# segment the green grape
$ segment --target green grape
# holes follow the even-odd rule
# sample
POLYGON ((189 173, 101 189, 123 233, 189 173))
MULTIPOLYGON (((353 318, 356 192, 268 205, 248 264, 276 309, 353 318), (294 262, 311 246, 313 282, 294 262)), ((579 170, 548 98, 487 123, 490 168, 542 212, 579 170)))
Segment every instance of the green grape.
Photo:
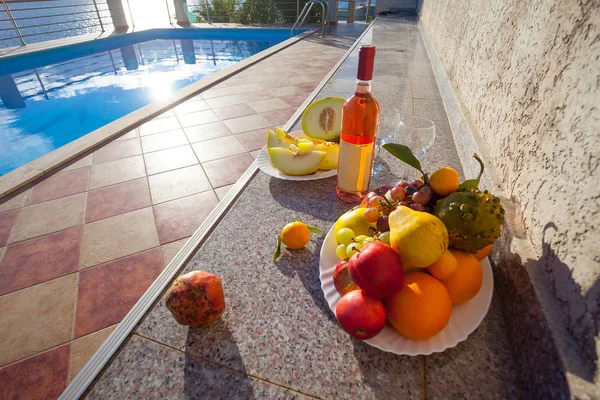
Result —
POLYGON ((357 242, 362 242, 367 238, 369 237, 365 235, 360 235, 355 238, 356 243, 357 242))
POLYGON ((373 237, 366 237, 363 241, 363 245, 367 245, 365 244, 375 241, 375 238, 373 237))
POLYGON ((341 244, 348 245, 352 243, 355 236, 355 233, 349 228, 342 228, 336 233, 336 237, 337 243, 341 244))
POLYGON ((390 231, 386 231, 379 235, 379 240, 387 244, 390 244, 390 231))
POLYGON ((362 246, 360 243, 350 243, 346 248, 346 254, 348 258, 349 258, 359 250, 363 247, 362 246))
POLYGON ((336 249, 336 255, 338 258, 343 260, 347 258, 346 249, 346 245, 342 244, 340 244, 336 249))

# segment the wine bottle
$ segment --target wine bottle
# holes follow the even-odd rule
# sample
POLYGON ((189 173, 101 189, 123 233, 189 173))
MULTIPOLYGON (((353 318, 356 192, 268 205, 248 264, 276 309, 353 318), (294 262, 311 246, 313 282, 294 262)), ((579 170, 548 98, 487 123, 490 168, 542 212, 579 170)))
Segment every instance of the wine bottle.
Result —
POLYGON ((368 193, 369 183, 371 175, 376 136, 379 116, 379 105, 376 99, 371 95, 371 84, 375 53, 375 46, 361 46, 359 50, 359 57, 357 75, 357 82, 355 92, 343 105, 342 118, 342 127, 340 143, 340 152, 338 166, 338 176, 336 190, 337 196, 342 200, 348 202, 357 202, 368 193))

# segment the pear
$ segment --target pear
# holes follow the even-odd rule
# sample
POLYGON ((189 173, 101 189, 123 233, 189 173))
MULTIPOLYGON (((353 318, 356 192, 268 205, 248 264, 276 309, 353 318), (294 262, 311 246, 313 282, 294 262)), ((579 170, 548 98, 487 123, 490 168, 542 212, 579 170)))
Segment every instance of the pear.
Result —
POLYGON ((448 232, 446 227, 440 219, 431 214, 424 212, 415 211, 405 206, 400 206, 389 215, 390 237, 390 245, 400 256, 404 265, 405 269, 412 268, 424 268, 436 262, 448 248, 448 232))

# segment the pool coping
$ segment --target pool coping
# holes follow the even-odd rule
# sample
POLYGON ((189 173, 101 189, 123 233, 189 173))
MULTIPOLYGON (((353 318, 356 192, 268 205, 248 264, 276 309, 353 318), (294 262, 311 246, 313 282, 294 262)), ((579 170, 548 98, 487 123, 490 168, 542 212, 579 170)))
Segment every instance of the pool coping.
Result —
MULTIPOLYGON (((75 399, 80 398, 100 373, 116 352, 138 325, 149 309, 159 301, 162 293, 179 272, 183 269, 198 247, 213 230, 235 201, 259 170, 257 160, 255 160, 233 186, 194 233, 186 242, 160 274, 86 364, 61 395, 58 400, 75 399)), ((362 40, 371 30, 378 18, 375 18, 357 38, 335 65, 325 76, 282 128, 287 131, 292 128, 301 117, 304 111, 351 54, 362 40)))
MULTIPOLYGON (((317 32, 317 29, 308 29, 307 31, 286 40, 197 81, 175 92, 168 101, 156 101, 130 113, 42 156, 0 177, 0 200, 46 175, 50 174, 60 167, 82 155, 120 135, 143 124, 183 102, 214 86, 259 62, 317 32)), ((73 42, 78 44, 83 42, 73 42)))

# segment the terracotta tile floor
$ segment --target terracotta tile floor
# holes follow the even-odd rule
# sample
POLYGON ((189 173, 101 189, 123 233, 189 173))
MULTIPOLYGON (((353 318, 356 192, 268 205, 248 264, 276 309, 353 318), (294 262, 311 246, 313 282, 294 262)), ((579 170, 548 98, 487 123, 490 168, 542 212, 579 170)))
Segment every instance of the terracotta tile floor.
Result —
POLYGON ((0 398, 56 398, 80 370, 162 270, 248 167, 264 144, 266 128, 284 124, 359 35, 305 40, 252 67, 73 162, 52 175, 7 198, 0 201, 0 398), (318 61, 306 66, 307 55, 318 55, 318 61))

